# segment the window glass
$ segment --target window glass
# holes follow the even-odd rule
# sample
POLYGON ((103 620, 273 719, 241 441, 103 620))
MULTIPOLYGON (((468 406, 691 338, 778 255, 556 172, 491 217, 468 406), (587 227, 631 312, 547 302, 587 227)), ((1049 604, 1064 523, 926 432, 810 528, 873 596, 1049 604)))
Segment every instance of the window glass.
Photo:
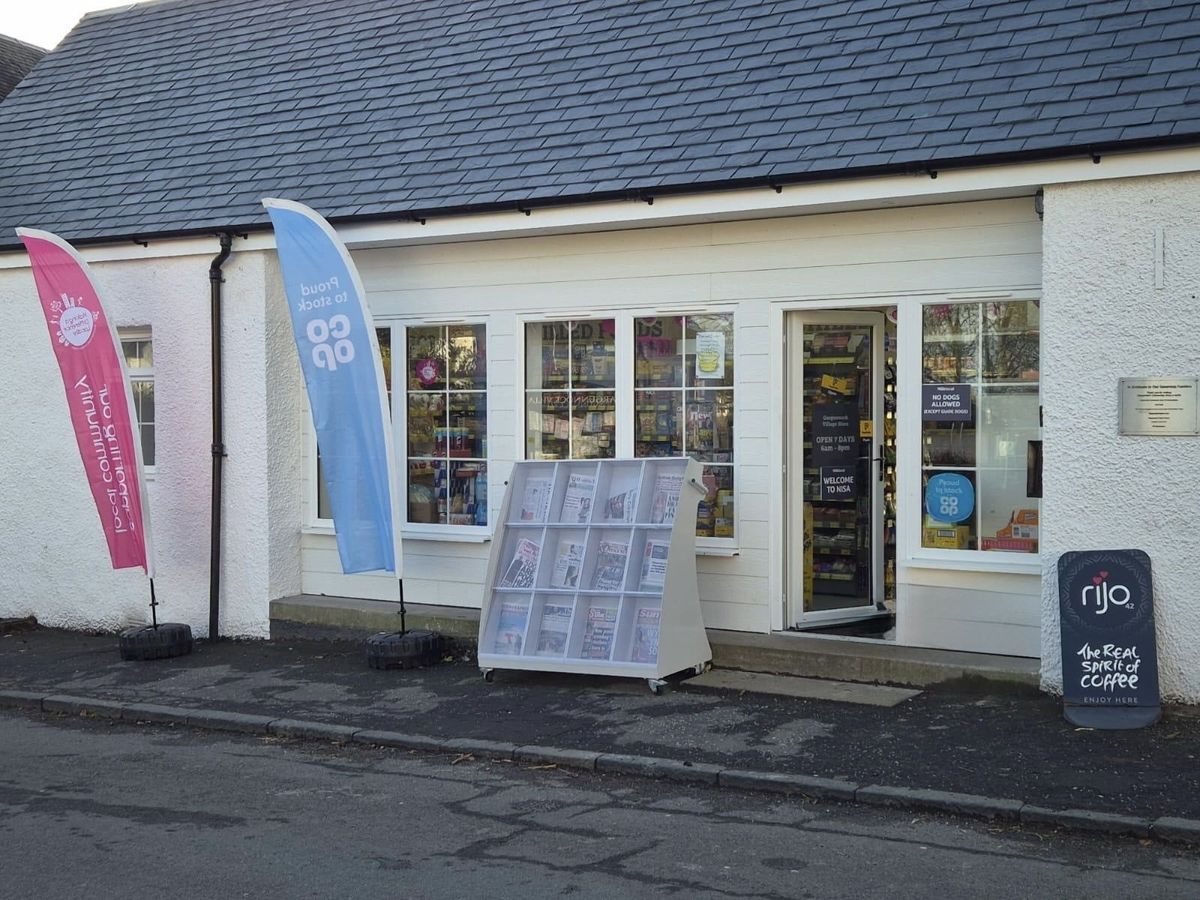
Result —
POLYGON ((703 481, 708 493, 698 504, 697 536, 732 538, 734 534, 734 472, 733 425, 734 393, 733 316, 729 313, 634 318, 634 455, 638 457, 690 456, 704 463, 703 481))
MULTIPOLYGON (((407 520, 412 523, 487 525, 486 440, 486 368, 485 329, 483 325, 414 327, 407 330, 404 394, 407 430, 402 446, 408 479, 407 520)), ((376 329, 390 408, 392 397, 392 346, 390 326, 376 329)), ((331 519, 331 509, 318 455, 318 517, 331 519)))
POLYGON ((613 319, 527 323, 525 335, 525 386, 526 456, 530 459, 577 459, 614 457, 616 452, 615 323, 613 319))
POLYGON ((130 382, 135 415, 138 425, 143 465, 154 466, 156 452, 155 429, 155 404, 154 365, 152 340, 149 336, 121 337, 121 347, 130 382))
POLYGON ((922 547, 1037 553, 1040 501, 1028 495, 1027 462, 1029 443, 1040 439, 1039 377, 1040 316, 1037 301, 928 305, 923 310, 922 482, 922 547))
POLYGON ((487 369, 485 325, 455 325, 407 328, 406 365, 406 389, 407 433, 406 438, 407 522, 423 524, 483 526, 487 525, 487 369))

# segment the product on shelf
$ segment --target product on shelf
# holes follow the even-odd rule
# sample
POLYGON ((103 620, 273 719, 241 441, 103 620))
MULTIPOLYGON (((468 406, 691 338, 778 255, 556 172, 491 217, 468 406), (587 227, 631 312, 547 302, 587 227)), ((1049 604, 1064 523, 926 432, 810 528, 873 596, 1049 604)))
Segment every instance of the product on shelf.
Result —
POLYGON ((669 540, 648 539, 645 544, 640 579, 640 586, 642 590, 649 590, 660 589, 664 586, 670 544, 669 540))
POLYGON ((653 663, 657 661, 661 618, 661 608, 643 607, 638 610, 634 626, 634 632, 630 655, 631 662, 640 663, 653 663))
POLYGON ((550 504, 552 489, 552 479, 531 477, 526 479, 518 520, 522 522, 542 522, 546 520, 550 504))
POLYGON ((563 501, 560 522, 584 523, 588 521, 590 516, 595 484, 595 475, 581 473, 572 473, 569 477, 563 501))
POLYGON ((631 523, 635 521, 639 489, 633 488, 614 495, 609 498, 606 505, 605 518, 608 521, 631 523))
POLYGON ((668 524, 673 523, 682 485, 682 476, 677 474, 663 473, 656 476, 653 499, 651 507, 650 518, 651 523, 658 524, 668 524))
POLYGON ((554 588, 577 588, 585 551, 585 544, 566 540, 560 542, 550 580, 550 586, 554 588))
POLYGON ((493 652, 508 655, 521 655, 529 608, 527 603, 507 600, 501 602, 497 625, 496 636, 493 647, 493 652))
POLYGON ((628 544, 616 541, 600 541, 597 553, 596 566, 593 574, 591 588, 595 590, 615 591, 623 589, 625 571, 628 554, 628 544))
POLYGON ((617 616, 617 609, 610 607, 590 607, 587 612, 581 650, 581 658, 607 660, 611 656, 614 639, 617 616))
POLYGON ((573 608, 570 604, 557 604, 547 603, 543 606, 535 650, 535 656, 563 656, 566 650, 573 608))
POLYGON ((535 582, 540 554, 540 545, 530 540, 521 538, 499 584, 503 588, 532 588, 535 582))

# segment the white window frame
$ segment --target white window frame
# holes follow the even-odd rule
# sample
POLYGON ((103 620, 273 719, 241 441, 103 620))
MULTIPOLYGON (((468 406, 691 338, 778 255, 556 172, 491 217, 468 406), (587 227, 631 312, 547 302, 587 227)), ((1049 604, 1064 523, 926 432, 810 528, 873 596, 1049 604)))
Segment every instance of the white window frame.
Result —
MULTIPOLYGON (((922 493, 922 429, 921 402, 923 378, 923 308, 929 305, 970 304, 1040 300, 1039 291, 1015 291, 1002 294, 921 295, 894 299, 898 312, 897 337, 897 541, 897 567, 1023 574, 1041 574, 1040 553, 1019 553, 1008 551, 956 550, 923 547, 921 527, 922 493)), ((1044 335, 1039 327, 1039 403, 1042 396, 1044 335)))
MULTIPOLYGON (((125 366, 131 386, 136 382, 150 383, 155 390, 155 418, 153 424, 155 443, 155 461, 158 455, 157 412, 157 388, 155 374, 156 368, 153 363, 149 368, 142 367, 131 369, 125 366)), ((123 344, 127 341, 144 341, 150 343, 152 355, 154 353, 152 329, 148 326, 138 326, 136 327, 121 327, 117 329, 119 342, 123 345, 120 348, 122 363, 124 365, 125 356, 123 344)), ((141 422, 136 405, 132 411, 138 426, 137 441, 141 444, 141 422)), ((143 471, 148 476, 153 476, 156 472, 156 464, 146 464, 143 459, 143 471)))
MULTIPOLYGON (((496 446, 490 404, 493 382, 491 363, 493 327, 489 315, 458 319, 410 319, 376 316, 373 323, 377 329, 388 328, 391 332, 391 383, 392 427, 400 502, 401 540, 427 540, 474 543, 490 541, 495 525, 494 511, 503 493, 496 490, 492 476, 493 461, 491 448, 496 446), (407 437, 407 333, 410 328, 445 327, 460 325, 480 325, 484 327, 489 366, 484 392, 488 400, 488 503, 488 525, 478 526, 425 523, 408 523, 407 517, 408 476, 407 437)), ((309 499, 311 513, 305 531, 309 533, 334 535, 335 531, 333 519, 319 517, 316 434, 309 413, 306 418, 307 461, 306 466, 306 494, 309 499)))
POLYGON ((597 309, 583 310, 561 309, 545 313, 523 313, 517 315, 515 342, 515 413, 516 457, 521 460, 529 459, 525 436, 526 406, 526 325, 537 323, 614 319, 615 367, 614 389, 616 413, 615 454, 617 458, 634 458, 634 402, 635 384, 634 323, 635 319, 713 314, 731 314, 734 318, 734 385, 725 389, 733 391, 734 423, 734 537, 695 537, 697 555, 724 557, 740 555, 742 482, 737 442, 740 407, 740 369, 737 364, 738 343, 736 339, 737 303, 715 303, 698 306, 694 303, 674 305, 666 303, 613 309, 597 309))

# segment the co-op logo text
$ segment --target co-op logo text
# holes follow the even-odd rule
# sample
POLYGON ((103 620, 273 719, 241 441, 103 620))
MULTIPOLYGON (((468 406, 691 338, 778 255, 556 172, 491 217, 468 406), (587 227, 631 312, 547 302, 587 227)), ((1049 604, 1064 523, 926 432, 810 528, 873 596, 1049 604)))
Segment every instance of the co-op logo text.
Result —
MULTIPOLYGON (((312 345, 311 352, 313 362, 318 368, 334 370, 355 360, 355 346, 349 338, 351 327, 350 319, 345 314, 337 314, 327 318, 312 318, 306 324, 306 334, 312 345)), ((348 292, 342 291, 338 278, 332 275, 326 282, 300 285, 302 298, 297 305, 299 312, 305 312, 345 303, 349 300, 348 292)))
POLYGON ((1108 581, 1109 572, 1102 570, 1092 577, 1092 584, 1083 588, 1081 592, 1081 602, 1084 609, 1089 608, 1089 599, 1095 603, 1095 613, 1100 616, 1107 612, 1111 605, 1126 608, 1132 610, 1130 589, 1122 584, 1110 585, 1108 581))

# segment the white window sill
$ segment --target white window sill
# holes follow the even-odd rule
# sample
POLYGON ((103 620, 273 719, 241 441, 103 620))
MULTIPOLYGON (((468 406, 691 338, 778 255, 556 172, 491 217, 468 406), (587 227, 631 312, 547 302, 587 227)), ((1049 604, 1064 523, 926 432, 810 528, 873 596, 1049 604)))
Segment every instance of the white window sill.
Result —
MULTIPOLYGON (((490 530, 482 528, 472 528, 464 526, 438 526, 433 528, 419 529, 401 528, 401 540, 412 540, 469 543, 489 543, 492 536, 490 530)), ((301 530, 303 534, 335 536, 334 526, 318 523, 304 526, 301 530)))
POLYGON ((729 547, 697 545, 695 549, 696 556, 701 557, 716 557, 731 558, 740 555, 740 548, 733 546, 729 547))
POLYGON ((907 558, 900 561, 901 566, 909 568, 966 571, 986 573, 1042 575, 1042 567, 1040 558, 1034 554, 1030 560, 1016 559, 1009 557, 991 558, 977 551, 961 551, 962 559, 951 556, 919 556, 907 558))

